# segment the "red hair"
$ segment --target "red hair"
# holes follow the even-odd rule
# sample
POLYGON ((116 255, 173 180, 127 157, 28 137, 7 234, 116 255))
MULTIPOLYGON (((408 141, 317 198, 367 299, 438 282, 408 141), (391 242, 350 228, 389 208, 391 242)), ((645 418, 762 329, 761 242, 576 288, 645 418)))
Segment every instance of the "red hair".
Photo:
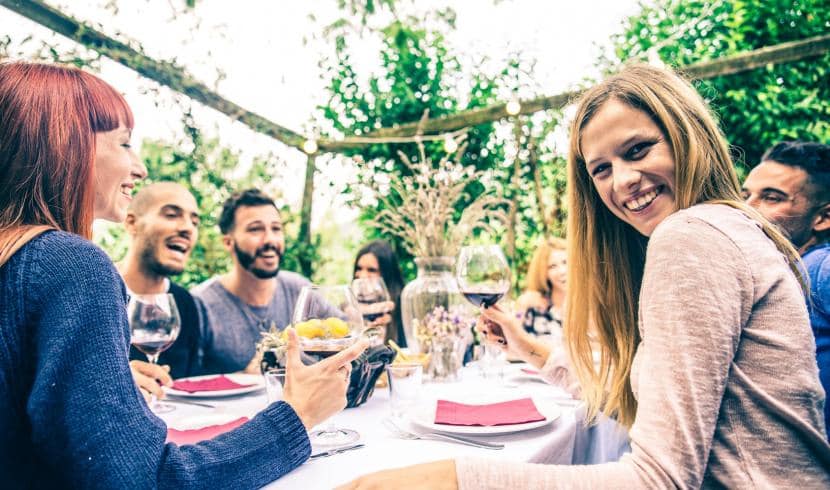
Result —
POLYGON ((95 192, 94 185, 95 133, 115 130, 122 124, 129 128, 133 128, 133 115, 123 96, 100 78, 75 68, 28 62, 0 63, 0 202, 0 231, 4 235, 13 230, 30 226, 43 225, 78 234, 87 238, 91 237, 95 192))

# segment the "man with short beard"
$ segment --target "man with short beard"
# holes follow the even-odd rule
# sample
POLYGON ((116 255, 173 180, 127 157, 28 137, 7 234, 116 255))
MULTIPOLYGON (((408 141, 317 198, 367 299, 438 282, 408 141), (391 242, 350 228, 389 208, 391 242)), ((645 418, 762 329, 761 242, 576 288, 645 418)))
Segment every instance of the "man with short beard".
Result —
MULTIPOLYGON (((233 194, 224 204, 219 221, 219 227, 223 235, 223 244, 231 255, 233 264, 229 272, 201 284, 192 290, 193 295, 201 300, 206 310, 205 346, 203 364, 206 369, 216 372, 231 372, 243 370, 258 372, 259 367, 256 356, 256 345, 262 337, 261 333, 268 330, 272 325, 281 330, 290 324, 294 307, 301 288, 311 283, 299 274, 280 270, 285 247, 283 225, 279 211, 273 200, 255 188, 233 194)), ((334 309, 331 316, 339 315, 334 309)))
POLYGON ((135 195, 129 207, 125 221, 125 228, 131 239, 130 247, 124 259, 117 265, 130 294, 146 294, 171 293, 174 297, 181 320, 181 329, 176 341, 161 354, 157 366, 146 363, 146 355, 131 347, 130 352, 131 366, 134 377, 145 396, 152 392, 160 398, 164 395, 157 382, 169 385, 171 381, 170 376, 177 378, 201 374, 200 349, 200 320, 197 305, 188 291, 170 281, 169 277, 182 273, 198 236, 199 213, 195 199, 184 186, 171 182, 159 182, 144 187, 135 195))

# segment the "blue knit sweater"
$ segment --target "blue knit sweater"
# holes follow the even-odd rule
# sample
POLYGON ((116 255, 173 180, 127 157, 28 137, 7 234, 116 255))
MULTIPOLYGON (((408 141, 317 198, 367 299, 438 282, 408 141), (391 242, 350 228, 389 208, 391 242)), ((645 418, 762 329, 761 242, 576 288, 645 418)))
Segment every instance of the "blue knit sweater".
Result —
POLYGON ((124 286, 108 257, 100 249, 81 237, 62 232, 48 232, 26 244, 0 270, 0 485, 8 488, 33 487, 134 488, 254 488, 269 483, 303 463, 311 452, 304 425, 289 405, 281 402, 272 405, 243 426, 216 439, 191 446, 165 445, 166 425, 149 411, 134 383, 128 365, 129 334, 126 315, 124 286))

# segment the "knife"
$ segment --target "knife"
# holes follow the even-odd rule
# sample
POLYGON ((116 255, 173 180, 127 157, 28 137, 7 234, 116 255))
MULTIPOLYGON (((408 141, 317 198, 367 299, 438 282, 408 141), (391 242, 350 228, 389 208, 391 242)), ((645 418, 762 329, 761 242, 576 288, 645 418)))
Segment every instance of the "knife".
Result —
POLYGON ((347 446, 328 450, 318 453, 311 455, 309 459, 315 459, 319 458, 326 457, 338 454, 351 450, 363 448, 366 444, 360 443, 347 446))

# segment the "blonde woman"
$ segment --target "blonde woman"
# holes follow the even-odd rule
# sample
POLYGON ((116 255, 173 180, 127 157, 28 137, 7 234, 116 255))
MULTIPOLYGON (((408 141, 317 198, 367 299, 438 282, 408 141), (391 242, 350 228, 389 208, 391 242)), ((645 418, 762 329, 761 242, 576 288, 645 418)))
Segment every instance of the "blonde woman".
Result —
MULTIPOLYGON (((365 476, 345 488, 379 488, 392 481, 396 487, 463 488, 830 488, 830 449, 824 435, 823 407, 825 395, 819 383, 809 319, 795 267, 797 255, 783 236, 742 202, 728 146, 707 106, 691 85, 671 72, 647 66, 631 66, 587 91, 579 102, 571 129, 569 163, 569 283, 565 335, 591 416, 604 412, 630 428, 632 451, 616 462, 587 466, 551 466, 471 459, 448 460, 365 476), (601 348, 600 368, 594 369, 589 338, 595 333, 601 348)), ((529 341, 514 318, 490 307, 483 316, 501 325, 508 345, 530 358, 544 358, 548 354, 529 341)))
POLYGON ((567 254, 566 241, 560 238, 550 238, 542 242, 534 252, 528 268, 526 290, 516 301, 517 314, 523 319, 523 325, 528 332, 539 334, 559 334, 561 329, 567 286, 567 254))

